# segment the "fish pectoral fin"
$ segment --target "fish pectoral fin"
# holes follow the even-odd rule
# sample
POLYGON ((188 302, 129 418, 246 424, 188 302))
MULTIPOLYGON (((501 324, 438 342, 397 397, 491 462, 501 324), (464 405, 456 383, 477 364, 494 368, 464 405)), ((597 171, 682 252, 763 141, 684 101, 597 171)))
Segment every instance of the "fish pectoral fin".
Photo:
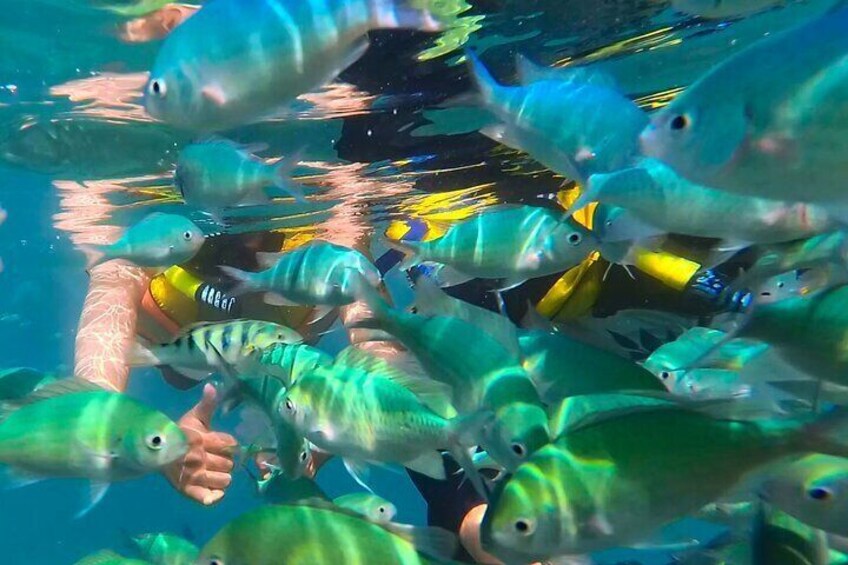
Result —
POLYGON ((78 519, 84 516, 94 508, 104 497, 109 488, 110 483, 102 482, 90 482, 90 496, 89 501, 74 517, 78 519))
POLYGON ((0 483, 2 483, 4 490, 13 490, 31 485, 45 480, 45 477, 30 474, 7 466, 0 474, 0 483))
POLYGON ((365 462, 348 458, 344 458, 343 461, 345 468, 354 480, 365 489, 373 494, 373 491, 367 483, 370 477, 370 470, 365 462))
POLYGON ((425 527, 394 523, 382 524, 385 529, 402 538, 407 540, 414 545, 416 549, 425 554, 439 559, 451 561, 458 545, 458 539, 453 533, 438 527, 425 527))
POLYGON ((263 300, 266 304, 274 306, 298 306, 298 304, 286 298, 282 295, 277 293, 272 292, 268 292, 263 295, 263 300))
POLYGON ((430 277, 432 279, 441 287, 450 287, 459 285, 474 279, 475 277, 466 274, 454 268, 447 265, 439 265, 430 277))
POLYGON ((440 452, 436 451, 427 451, 411 460, 404 461, 403 465, 409 469, 434 479, 440 480, 444 480, 446 477, 444 462, 443 458, 440 452))
POLYGON ((226 105, 228 98, 220 84, 210 84, 205 86, 201 90, 201 94, 203 98, 219 107, 226 105))

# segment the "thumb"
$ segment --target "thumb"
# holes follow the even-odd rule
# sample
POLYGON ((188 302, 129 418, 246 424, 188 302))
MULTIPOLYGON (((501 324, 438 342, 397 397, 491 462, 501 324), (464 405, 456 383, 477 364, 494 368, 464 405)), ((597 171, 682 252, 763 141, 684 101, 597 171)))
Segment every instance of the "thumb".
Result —
POLYGON ((202 397, 198 404, 192 410, 192 414, 203 424, 208 428, 210 427, 212 418, 217 407, 217 390, 214 385, 208 383, 204 385, 202 397))

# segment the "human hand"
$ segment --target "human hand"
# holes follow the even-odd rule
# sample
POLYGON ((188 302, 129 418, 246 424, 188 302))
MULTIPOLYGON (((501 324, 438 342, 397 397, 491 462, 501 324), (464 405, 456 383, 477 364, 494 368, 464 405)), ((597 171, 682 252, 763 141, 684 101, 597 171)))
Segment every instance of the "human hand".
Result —
POLYGON ((217 407, 217 391, 213 385, 205 384, 201 401, 182 417, 178 423, 188 439, 189 449, 184 458, 173 463, 165 469, 165 475, 174 487, 186 496, 204 505, 212 505, 220 500, 231 483, 231 472, 234 466, 233 457, 237 443, 236 439, 229 434, 211 431, 211 419, 217 407))

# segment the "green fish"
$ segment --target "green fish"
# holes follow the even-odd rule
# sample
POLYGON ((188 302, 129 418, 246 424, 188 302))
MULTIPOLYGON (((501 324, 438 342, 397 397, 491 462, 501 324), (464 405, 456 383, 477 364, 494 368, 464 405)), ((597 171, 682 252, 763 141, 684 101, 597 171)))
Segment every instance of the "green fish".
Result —
POLYGON ((296 160, 281 160, 271 165, 249 153, 252 147, 244 147, 228 140, 216 139, 190 145, 180 151, 175 173, 175 184, 187 204, 209 212, 215 217, 220 217, 222 209, 244 205, 255 205, 268 204, 276 193, 270 192, 271 188, 282 190, 300 200, 304 199, 302 188, 290 179, 291 171, 297 164, 296 160))
POLYGON ((371 493, 354 493, 341 496, 334 499, 333 503, 338 506, 352 511, 362 515, 375 522, 391 522, 397 514, 397 508, 391 502, 371 493))
POLYGON ((303 477, 293 480, 286 477, 281 471, 274 469, 267 478, 256 481, 257 490, 262 499, 271 504, 288 504, 313 499, 329 500, 326 495, 313 479, 303 477))
POLYGON ((848 448, 833 442, 824 433, 844 421, 846 415, 826 416, 826 420, 800 419, 741 421, 718 419, 700 411, 671 403, 653 407, 642 405, 591 413, 570 427, 556 441, 536 452, 513 474, 488 509, 482 527, 484 547, 508 563, 523 563, 568 554, 582 554, 637 542, 662 525, 692 513, 725 494, 747 473, 784 457, 816 451, 845 455, 848 448))
POLYGON ((281 379, 285 386, 290 387, 302 375, 307 374, 319 366, 329 366, 333 364, 334 358, 321 350, 306 344, 277 344, 257 351, 258 356, 257 363, 258 371, 281 379))
POLYGON ((813 454, 783 466, 770 473, 760 486, 758 492, 764 500, 804 523, 831 533, 842 536, 848 535, 848 505, 845 500, 848 495, 848 459, 826 455, 813 454))
POLYGON ((848 359, 845 346, 848 329, 848 284, 820 291, 809 296, 797 296, 771 303, 758 304, 749 312, 736 336, 756 339, 769 344, 778 355, 789 364, 815 378, 841 385, 848 385, 848 359))
MULTIPOLYGON (((228 377, 229 388, 225 394, 228 399, 242 400, 259 411, 266 424, 265 428, 273 434, 274 452, 281 472, 288 478, 294 480, 303 476, 312 463, 312 453, 307 441, 291 423, 280 415, 278 408, 287 394, 287 389, 281 380, 272 376, 254 377, 245 376, 236 378, 228 377)), ((266 434, 260 433, 259 438, 260 443, 266 434)))
POLYGON ((278 407, 279 413, 318 448, 343 458, 347 469, 358 482, 368 489, 365 463, 396 463, 435 479, 445 479, 445 471, 441 450, 446 449, 480 486, 466 449, 476 445, 480 427, 484 426, 486 415, 449 420, 446 416, 449 412, 443 387, 432 381, 410 377, 381 359, 369 355, 353 346, 340 353, 333 367, 320 367, 298 379, 285 395, 278 407))
POLYGON ((126 230, 118 240, 108 245, 83 245, 79 247, 87 257, 87 268, 90 269, 105 262, 117 259, 126 260, 138 266, 164 270, 171 266, 185 263, 192 259, 204 244, 205 235, 196 224, 184 216, 154 212, 126 230))
POLYGON ((400 269, 405 270, 422 263, 434 263, 443 265, 437 276, 442 286, 452 286, 475 278, 506 279, 501 288, 508 289, 529 279, 563 272, 575 266, 594 250, 597 242, 590 232, 560 212, 540 207, 506 205, 488 209, 477 215, 452 225, 441 238, 430 241, 387 242, 408 255, 400 269))
POLYGON ((648 115, 634 103, 612 87, 613 81, 603 74, 584 67, 543 72, 527 72, 528 63, 523 64, 524 85, 504 86, 498 83, 474 53, 466 51, 472 77, 482 98, 484 106, 500 120, 501 124, 484 128, 481 133, 512 148, 523 151, 556 173, 584 183, 591 174, 612 171, 628 166, 639 153, 639 134, 648 123, 648 115))
POLYGON ((133 537, 133 541, 137 547, 139 552, 143 558, 157 565, 194 565, 199 554, 199 547, 182 537, 166 533, 151 533, 133 537))
POLYGON ((840 230, 798 241, 772 247, 764 251, 757 259, 733 284, 733 289, 749 288, 758 289, 768 280, 783 274, 804 269, 814 269, 818 270, 833 269, 833 276, 824 286, 832 286, 835 281, 844 280, 848 275, 848 232, 840 230))
POLYGON ((111 482, 139 477, 159 470, 182 457, 188 450, 186 437, 177 425, 165 415, 142 404, 125 395, 106 391, 88 382, 66 378, 38 391, 16 404, 5 404, 0 425, 0 463, 8 465, 12 473, 20 474, 22 480, 37 480, 43 478, 83 478, 91 481, 91 504, 80 513, 90 510, 105 494, 111 482))
POLYGON ((77 565, 156 565, 150 562, 138 559, 128 558, 122 556, 111 550, 102 550, 81 559, 74 564, 77 565))
POLYGON ((254 368, 254 351, 265 349, 275 344, 297 344, 303 341, 302 336, 288 327, 270 322, 254 320, 233 320, 224 322, 203 322, 187 327, 169 343, 145 345, 137 343, 129 353, 127 362, 133 367, 155 366, 168 368, 163 373, 170 384, 182 389, 191 388, 220 368, 224 362, 240 369, 254 368))
POLYGON ((337 565, 345 563, 388 563, 400 565, 432 565, 451 562, 445 556, 451 555, 456 547, 456 538, 447 531, 436 528, 418 528, 403 525, 375 523, 360 515, 328 504, 322 505, 314 501, 296 505, 275 505, 263 507, 240 516, 220 530, 201 550, 198 565, 250 565, 280 562, 284 558, 286 565, 337 565))
POLYGON ((848 52, 848 4, 840 0, 832 10, 793 29, 770 35, 729 57, 713 68, 666 107, 654 115, 651 124, 640 134, 644 155, 662 160, 691 181, 726 191, 780 200, 829 204, 828 211, 834 213, 848 199, 842 185, 848 174, 848 155, 842 142, 848 129, 848 114, 844 111, 845 91, 848 80, 844 60, 848 52))
POLYGON ((751 565, 829 565, 829 551, 826 537, 824 533, 800 522, 780 511, 772 508, 761 502, 754 518, 751 536, 751 565))
MULTIPOLYGON (((515 345, 503 342, 487 333, 480 325, 483 321, 470 322, 465 319, 442 315, 419 315, 392 308, 376 292, 366 288, 361 298, 372 312, 372 318, 359 321, 353 326, 385 331, 397 339, 417 358, 429 377, 450 386, 452 404, 460 414, 469 415, 485 411, 494 413, 494 421, 482 431, 481 445, 499 463, 512 470, 531 453, 549 441, 546 411, 533 382, 521 365, 520 356, 515 345)), ((416 304, 429 309, 427 297, 435 295, 428 288, 426 280, 418 280, 416 292, 425 294, 416 298, 416 304)))
MULTIPOLYGON (((679 176, 672 168, 658 160, 646 158, 638 162, 637 167, 591 176, 587 189, 569 211, 575 211, 592 201, 622 207, 640 221, 663 232, 724 240, 724 246, 745 247, 755 244, 765 244, 789 241, 812 236, 831 228, 834 224, 823 207, 789 201, 781 201, 734 194, 698 185, 679 176), (727 217, 732 217, 737 221, 727 222, 727 217)), ((635 233, 622 222, 613 222, 604 228, 604 241, 623 241, 640 238, 641 234, 635 233)))
POLYGON ((29 368, 12 368, 0 371, 0 400, 4 401, 21 399, 42 387, 56 381, 58 377, 29 368))
POLYGON ((248 292, 265 292, 265 302, 274 305, 317 305, 322 311, 315 316, 316 320, 327 314, 333 307, 344 306, 355 301, 359 285, 365 283, 373 287, 380 286, 382 279, 379 270, 362 254, 356 250, 319 240, 315 240, 278 256, 276 262, 268 269, 258 273, 252 273, 225 266, 219 268, 241 284, 231 292, 236 295, 248 292))
POLYGON ((221 0, 209 3, 170 34, 161 48, 145 88, 144 104, 148 113, 155 118, 185 129, 208 132, 228 129, 267 118, 302 94, 312 91, 334 80, 342 71, 361 57, 368 48, 367 34, 372 30, 405 28, 437 32, 441 27, 427 11, 414 8, 404 0, 221 0))
POLYGON ((523 330, 518 338, 523 358, 523 365, 533 380, 543 400, 551 405, 569 396, 621 391, 652 390, 660 391, 665 389, 648 370, 627 359, 605 350, 581 342, 559 333, 536 330, 523 330))

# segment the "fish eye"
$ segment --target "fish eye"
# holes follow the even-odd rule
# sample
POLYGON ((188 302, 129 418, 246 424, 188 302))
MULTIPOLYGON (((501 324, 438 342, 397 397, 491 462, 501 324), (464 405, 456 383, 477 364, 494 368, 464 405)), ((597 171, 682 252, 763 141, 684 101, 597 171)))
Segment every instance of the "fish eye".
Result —
POLYGON ((294 411, 294 405, 291 399, 286 399, 284 405, 285 409, 290 412, 294 411))
POLYGON ((190 231, 187 231, 183 233, 183 236, 185 240, 189 241, 192 239, 193 235, 190 231))
POLYGON ((208 561, 208 565, 225 565, 225 563, 221 558, 213 557, 208 561))
POLYGON ((671 129, 675 131, 679 131, 688 128, 690 124, 690 119, 687 115, 684 114, 675 116, 669 123, 671 129))
POLYGON ((299 456, 301 462, 306 462, 308 458, 308 454, 306 451, 302 451, 300 454, 300 458, 299 456))
POLYGON ((161 98, 164 98, 167 92, 166 83, 161 79, 155 79, 150 82, 149 89, 150 94, 154 95, 161 98))
POLYGON ((663 380, 667 380, 669 379, 671 375, 669 371, 662 371, 660 374, 660 378, 663 380))
POLYGON ((165 442, 161 435, 156 434, 152 434, 145 439, 146 446, 153 450, 159 450, 163 447, 165 442))
POLYGON ((808 490, 807 493, 808 497, 814 500, 819 501, 827 501, 832 497, 833 493, 829 489, 821 487, 815 487, 808 490))
POLYGON ((514 528, 516 532, 524 536, 529 536, 534 532, 535 528, 533 524, 530 520, 524 519, 517 519, 514 524, 514 528))
POLYGON ((777 288, 784 288, 785 284, 785 283, 781 281, 776 284, 777 288))
POLYGON ((576 233, 571 233, 568 237, 568 242, 573 245, 577 245, 581 243, 582 239, 582 236, 578 233, 574 232, 576 233))
POLYGON ((381 506, 378 508, 378 512, 382 514, 386 512, 385 507, 381 506))
POLYGON ((523 458, 526 454, 526 449, 524 445, 520 443, 516 442, 511 444, 511 449, 513 453, 519 457, 523 458))

